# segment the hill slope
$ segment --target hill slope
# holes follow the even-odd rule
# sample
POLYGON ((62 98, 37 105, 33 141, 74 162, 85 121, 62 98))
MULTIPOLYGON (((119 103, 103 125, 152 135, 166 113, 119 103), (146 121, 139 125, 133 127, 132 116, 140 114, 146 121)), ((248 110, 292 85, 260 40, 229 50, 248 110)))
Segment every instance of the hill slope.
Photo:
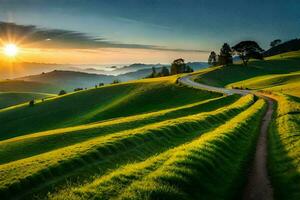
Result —
POLYGON ((252 61, 246 66, 238 64, 236 65, 216 67, 203 72, 197 76, 196 81, 210 85, 224 87, 241 86, 251 88, 251 86, 258 88, 257 85, 260 85, 260 88, 267 87, 266 83, 271 87, 276 86, 273 84, 279 84, 280 80, 283 85, 284 79, 290 84, 293 82, 298 81, 298 75, 300 71, 300 51, 295 51, 274 56, 266 58, 264 61, 252 61), (258 81, 262 81, 261 83, 257 83, 256 86, 252 85, 258 81), (290 74, 295 73, 294 75, 288 76, 282 74, 290 74), (276 75, 278 76, 272 76, 272 74, 276 75))
POLYGON ((177 77, 169 77, 165 78, 148 79, 113 85, 77 92, 40 102, 31 107, 27 105, 0 111, 0 120, 1 124, 0 131, 0 138, 6 138, 21 134, 57 128, 83 124, 108 119, 156 111, 163 109, 171 108, 207 99, 220 96, 220 94, 197 90, 174 84, 177 77))
POLYGON ((300 117, 300 51, 296 51, 269 57, 264 61, 251 61, 247 67, 239 65, 212 68, 195 73, 195 80, 206 83, 233 88, 258 90, 264 94, 272 98, 276 103, 276 111, 273 117, 273 121, 269 129, 268 153, 268 165, 269 173, 274 191, 275 199, 299 199, 300 195, 299 191, 300 185, 300 166, 299 168, 300 149, 299 127, 300 117))
POLYGON ((4 108, 18 104, 24 103, 34 99, 40 99, 45 98, 52 97, 55 95, 43 93, 39 93, 21 92, 0 92, 0 109, 4 108))

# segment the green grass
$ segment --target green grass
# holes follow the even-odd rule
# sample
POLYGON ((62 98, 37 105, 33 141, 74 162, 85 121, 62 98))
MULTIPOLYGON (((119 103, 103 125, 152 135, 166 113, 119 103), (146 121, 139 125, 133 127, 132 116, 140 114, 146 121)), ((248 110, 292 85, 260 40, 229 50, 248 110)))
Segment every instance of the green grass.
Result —
POLYGON ((237 100, 239 98, 236 94, 232 96, 226 96, 195 103, 183 106, 159 111, 130 117, 119 118, 103 122, 88 124, 66 128, 51 130, 52 131, 39 132, 2 141, 0 141, 0 164, 1 164, 16 160, 35 155, 66 146, 85 141, 92 138, 121 131, 124 130, 136 128, 150 124, 195 114, 212 111, 230 104, 237 100))
POLYGON ((22 92, 0 92, 0 109, 1 109, 19 104, 27 102, 27 103, 31 100, 41 99, 55 96, 53 94, 41 93, 22 92))
POLYGON ((270 173, 275 194, 276 199, 286 199, 293 200, 300 199, 300 164, 299 166, 300 160, 300 98, 281 94, 277 93, 276 95, 272 95, 278 102, 277 106, 277 110, 274 121, 270 129, 269 142, 269 165, 270 173))
POLYGON ((210 85, 222 87, 231 86, 235 83, 242 82, 245 87, 247 87, 246 80, 253 78, 258 78, 262 76, 274 74, 280 74, 296 72, 300 72, 300 50, 295 52, 291 52, 267 58, 263 61, 251 60, 247 66, 241 64, 237 64, 228 66, 220 66, 212 68, 213 69, 205 73, 200 72, 196 80, 196 81, 210 85))
POLYGON ((29 107, 28 105, 18 106, 14 108, 0 110, 0 139, 5 139, 30 133, 67 127, 116 118, 158 111, 164 109, 173 108, 221 96, 221 94, 189 88, 175 84, 176 77, 170 77, 166 78, 161 78, 131 82, 114 85, 73 93, 60 97, 50 99, 46 101, 37 103, 34 107, 29 107))
MULTIPOLYGON (((177 75, 163 78, 146 79, 101 87, 49 98, 44 101, 38 101, 33 107, 29 107, 27 102, 0 109, 0 198, 75 199, 239 199, 246 182, 249 166, 253 156, 261 122, 266 106, 265 101, 252 95, 241 97, 236 95, 226 96, 213 92, 199 90, 176 84, 177 75)), ((193 73, 197 81, 212 85, 230 87, 247 87, 254 90, 262 90, 277 100, 277 111, 270 129, 268 167, 276 199, 299 199, 300 178, 299 159, 300 102, 299 93, 300 52, 291 52, 268 58, 264 61, 251 61, 247 67, 240 65, 209 68, 193 73)), ((9 89, 11 83, 0 82, 0 87, 9 89)), ((20 90, 26 91, 27 83, 22 86, 19 82, 20 90)), ((19 95, 16 101, 27 96, 19 95)))
POLYGON ((272 75, 268 75, 255 77, 247 80, 234 83, 227 86, 229 88, 234 87, 243 88, 247 88, 253 90, 262 90, 274 92, 280 92, 284 94, 294 95, 295 96, 299 96, 300 98, 300 75, 299 71, 294 73, 284 74, 272 75))
POLYGON ((239 65, 227 66, 220 66, 194 73, 195 79, 200 82, 222 87, 248 89, 260 91, 274 98, 277 103, 277 107, 272 124, 270 128, 268 152, 269 151, 268 164, 270 176, 276 199, 300 199, 300 142, 300 66, 300 51, 295 51, 270 57, 263 61, 251 61, 248 66, 239 65))
MULTIPOLYGON (((138 128, 119 132, 98 137, 66 147, 34 156, 0 165, 0 190, 3 195, 9 195, 22 193, 31 187, 37 186, 41 182, 50 182, 60 177, 66 177, 77 170, 93 164, 102 163, 109 159, 125 152, 129 152, 134 149, 138 149, 141 152, 147 152, 147 148, 151 147, 152 155, 163 149, 165 150, 175 145, 179 145, 200 135, 204 132, 224 123, 231 118, 249 107, 254 101, 254 97, 250 95, 242 98, 230 106, 206 113, 202 113, 164 121, 157 123, 151 124, 138 128), (158 148, 156 144, 160 144, 158 148)), ((116 166, 120 161, 128 159, 125 154, 125 157, 119 158, 118 162, 114 162, 112 166, 116 166)), ((130 159, 135 158, 142 157, 141 153, 134 156, 129 156, 130 159)))
POLYGON ((247 171, 247 164, 249 160, 249 156, 253 151, 258 133, 258 129, 262 115, 266 105, 263 100, 259 100, 258 102, 223 125, 210 132, 206 133, 190 142, 174 148, 146 160, 140 163, 127 165, 97 178, 92 182, 84 185, 63 190, 58 193, 49 195, 49 199, 64 199, 68 198, 77 199, 183 199, 232 199, 238 197, 245 181, 245 175, 247 171))

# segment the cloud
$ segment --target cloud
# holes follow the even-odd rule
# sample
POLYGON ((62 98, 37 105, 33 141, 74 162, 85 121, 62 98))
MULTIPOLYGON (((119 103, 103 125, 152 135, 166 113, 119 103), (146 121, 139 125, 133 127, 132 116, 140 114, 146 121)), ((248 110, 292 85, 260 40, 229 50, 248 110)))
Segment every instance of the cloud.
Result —
POLYGON ((120 43, 120 42, 109 41, 104 38, 100 37, 94 37, 89 35, 85 33, 75 31, 59 29, 40 28, 34 25, 21 25, 13 23, 4 22, 0 22, 0 41, 11 42, 18 42, 29 47, 48 48, 60 48, 83 49, 115 48, 143 49, 165 51, 199 52, 203 52, 207 53, 208 51, 203 50, 183 49, 176 49, 153 45, 141 44, 120 43))

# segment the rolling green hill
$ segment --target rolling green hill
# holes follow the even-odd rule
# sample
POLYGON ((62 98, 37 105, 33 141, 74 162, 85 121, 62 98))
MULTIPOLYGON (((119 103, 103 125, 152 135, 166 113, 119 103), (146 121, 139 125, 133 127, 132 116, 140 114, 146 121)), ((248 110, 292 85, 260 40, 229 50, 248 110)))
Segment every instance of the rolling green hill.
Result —
MULTIPOLYGON (((266 101, 251 94, 243 96, 235 95, 228 96, 213 92, 191 88, 177 83, 178 75, 161 78, 146 79, 111 85, 75 92, 38 101, 32 106, 20 104, 0 110, 0 196, 6 199, 20 198, 27 199, 159 199, 240 199, 247 179, 258 137, 259 129, 267 106, 266 101)), ((276 199, 299 199, 299 122, 300 100, 297 96, 300 68, 299 62, 300 51, 271 57, 264 61, 253 61, 246 67, 239 65, 209 68, 193 73, 196 80, 214 85, 230 87, 247 87, 254 90, 260 90, 277 101, 277 109, 269 132, 268 167, 276 199)))
POLYGON ((0 128, 0 139, 8 138, 23 134, 52 129, 90 123, 102 120, 139 114, 157 111, 163 109, 171 108, 184 105, 189 103, 193 103, 211 98, 220 96, 220 94, 197 90, 174 84, 177 77, 171 78, 164 78, 149 80, 134 81, 129 83, 125 83, 87 90, 69 94, 37 103, 32 107, 25 105, 0 111, 0 120, 3 124, 0 128))
POLYGON ((1 109, 18 104, 24 103, 29 101, 33 99, 41 99, 55 96, 51 94, 42 93, 38 93, 22 92, 0 92, 0 109, 1 109))
MULTIPOLYGON (((220 160, 223 155, 220 151, 227 154, 233 150, 237 151, 239 156, 225 157, 235 165, 224 165, 223 171, 235 167, 234 172, 222 177, 223 183, 238 180, 234 186, 227 184, 218 185, 219 195, 231 197, 241 195, 230 188, 242 188, 245 180, 239 176, 246 173, 246 164, 250 161, 248 155, 253 151, 257 130, 265 105, 263 100, 258 101, 252 94, 241 98, 237 95, 227 96, 212 92, 190 88, 176 83, 177 76, 148 79, 106 86, 67 94, 40 101, 31 107, 26 104, 9 107, 0 111, 1 132, 0 151, 0 195, 5 197, 30 198, 37 195, 42 198, 63 199, 71 195, 85 199, 94 198, 105 198, 112 193, 110 187, 95 193, 90 191, 92 185, 102 188, 102 184, 98 185, 99 181, 106 180, 110 173, 117 174, 124 173, 123 167, 129 164, 131 169, 140 168, 138 175, 128 170, 128 175, 135 178, 126 180, 132 186, 138 184, 147 174, 156 169, 163 170, 171 161, 182 163, 176 158, 183 153, 204 152, 209 160, 220 160), (250 127, 252 131, 246 138, 242 131, 250 127), (85 194, 72 191, 82 190, 80 185, 90 192, 85 194), (219 142, 226 142, 217 149, 214 145, 219 142), (207 144, 211 145, 212 151, 205 148, 207 144), (233 138, 240 138, 244 143, 238 142, 233 138), (234 149, 228 149, 228 145, 234 149)), ((216 183, 213 180, 221 175, 216 173, 209 176, 198 174, 202 178, 211 179, 204 188, 216 183)), ((131 191, 131 187, 127 188, 122 182, 118 182, 120 191, 131 191)), ((162 196, 169 195, 174 196, 177 192, 165 193, 159 186, 162 196)), ((186 191, 184 186, 179 186, 178 190, 193 194, 197 191, 186 191)), ((203 190, 203 195, 211 196, 212 192, 203 190)), ((185 178, 194 182, 188 174, 184 174, 185 178)), ((195 170, 193 166, 187 166, 187 169, 195 170)), ((116 197, 120 195, 114 191, 116 197)), ((159 184, 153 182, 153 186, 159 184)))
POLYGON ((253 78, 259 79, 260 76, 266 76, 270 77, 270 75, 283 74, 298 72, 300 71, 300 51, 294 51, 296 52, 291 52, 278 55, 266 58, 262 61, 255 60, 250 62, 247 66, 240 64, 231 65, 227 66, 220 66, 212 68, 209 72, 201 74, 196 78, 196 81, 210 85, 224 87, 229 86, 233 86, 235 83, 242 82, 245 87, 247 87, 246 80, 253 78))
POLYGON ((264 61, 251 61, 248 66, 237 65, 229 66, 220 66, 194 73, 194 79, 199 82, 219 86, 230 88, 247 89, 262 92, 262 94, 269 96, 275 100, 277 109, 273 119, 272 125, 269 129, 268 166, 273 188, 274 188, 275 199, 299 199, 300 195, 299 191, 300 185, 300 170, 299 166, 300 150, 300 98, 300 51, 294 51, 269 57, 264 61))

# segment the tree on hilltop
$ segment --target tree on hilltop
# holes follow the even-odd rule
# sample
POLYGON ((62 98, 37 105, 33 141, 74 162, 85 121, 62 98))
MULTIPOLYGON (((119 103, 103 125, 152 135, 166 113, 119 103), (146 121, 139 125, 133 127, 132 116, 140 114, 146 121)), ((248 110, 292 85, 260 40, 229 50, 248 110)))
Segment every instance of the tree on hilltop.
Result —
POLYGON ((272 48, 278 45, 282 42, 280 39, 277 39, 270 42, 271 49, 272 48))
POLYGON ((241 42, 240 42, 231 48, 234 50, 234 51, 240 58, 245 66, 247 65, 250 58, 259 59, 263 59, 263 58, 262 54, 263 50, 255 41, 243 41, 241 42))
POLYGON ((185 73, 193 72, 193 69, 189 66, 185 64, 184 59, 180 58, 175 60, 174 60, 171 66, 171 73, 172 75, 176 74, 185 73))
POLYGON ((220 66, 221 65, 226 65, 231 64, 233 63, 232 54, 232 50, 230 46, 226 43, 225 42, 220 50, 219 61, 220 66))
POLYGON ((208 60, 208 64, 214 66, 218 65, 217 64, 217 54, 213 51, 212 51, 209 56, 208 60))
POLYGON ((161 72, 160 71, 161 76, 169 76, 170 74, 169 69, 165 66, 163 66, 161 72))

